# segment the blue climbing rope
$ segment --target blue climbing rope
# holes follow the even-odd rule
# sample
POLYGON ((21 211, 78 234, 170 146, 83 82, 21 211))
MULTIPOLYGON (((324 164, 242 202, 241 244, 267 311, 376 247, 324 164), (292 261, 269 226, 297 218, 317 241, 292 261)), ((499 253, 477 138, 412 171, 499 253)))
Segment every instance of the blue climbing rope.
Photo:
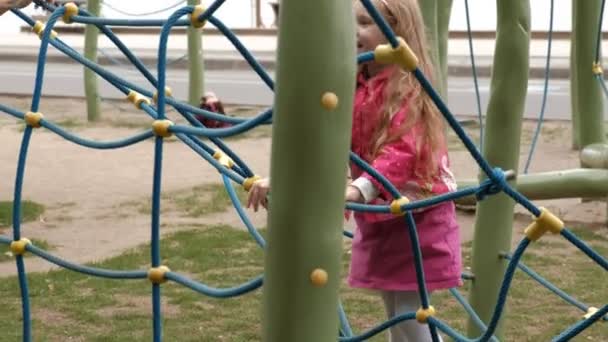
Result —
POLYGON ((480 127, 479 132, 480 136, 479 149, 483 153, 484 126, 481 104, 481 99, 478 81, 477 69, 476 67, 472 33, 471 28, 471 24, 469 7, 468 0, 464 0, 465 7, 465 11, 467 27, 467 32, 469 43, 469 49, 471 61, 471 66, 475 92, 476 96, 476 104, 477 108, 478 120, 480 127))
POLYGON ((542 101, 541 108, 538 120, 536 129, 532 140, 530 149, 525 165, 524 170, 524 174, 527 174, 534 154, 537 142, 541 132, 545 114, 548 94, 549 81, 550 75, 550 66, 551 54, 553 30, 554 14, 554 0, 551 0, 550 5, 550 21, 548 35, 548 42, 546 63, 545 70, 544 85, 542 101))

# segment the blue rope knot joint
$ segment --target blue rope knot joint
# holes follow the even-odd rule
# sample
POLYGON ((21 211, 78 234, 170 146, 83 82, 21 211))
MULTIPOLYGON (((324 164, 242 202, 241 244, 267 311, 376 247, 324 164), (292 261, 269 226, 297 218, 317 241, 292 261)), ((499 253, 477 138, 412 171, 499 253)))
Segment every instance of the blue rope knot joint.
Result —
POLYGON ((78 15, 79 11, 79 9, 77 5, 73 2, 69 2, 69 3, 64 4, 65 12, 62 18, 65 24, 70 24, 74 21, 72 21, 72 17, 78 15))
POLYGON ((147 276, 150 281, 154 284, 161 284, 165 282, 166 282, 166 273, 171 271, 168 267, 163 265, 158 267, 152 268, 149 270, 147 276))
POLYGON ((206 9, 203 5, 199 5, 195 6, 191 15, 190 19, 192 27, 197 28, 201 28, 205 25, 206 21, 199 21, 199 17, 203 15, 206 9))
POLYGON ((44 116, 42 113, 38 112, 27 112, 24 117, 26 124, 34 128, 38 128, 41 127, 41 121, 43 120, 44 116))
POLYGON ((22 239, 15 241, 11 242, 10 246, 10 250, 12 254, 16 256, 25 254, 27 245, 28 245, 32 244, 30 240, 26 238, 22 238, 22 239))
POLYGON ((416 320, 420 323, 427 323, 429 317, 433 317, 437 314, 433 306, 429 306, 427 309, 421 308, 417 310, 416 315, 416 320))
POLYGON ((390 205, 390 211, 393 215, 398 216, 404 216, 405 214, 403 207, 404 206, 410 203, 409 199, 408 198, 403 196, 399 198, 392 201, 390 205))
POLYGON ((478 201, 482 201, 488 196, 495 195, 503 191, 508 185, 507 180, 511 175, 511 173, 507 174, 503 170, 499 168, 495 168, 492 173, 488 175, 489 179, 479 188, 475 195, 478 201))

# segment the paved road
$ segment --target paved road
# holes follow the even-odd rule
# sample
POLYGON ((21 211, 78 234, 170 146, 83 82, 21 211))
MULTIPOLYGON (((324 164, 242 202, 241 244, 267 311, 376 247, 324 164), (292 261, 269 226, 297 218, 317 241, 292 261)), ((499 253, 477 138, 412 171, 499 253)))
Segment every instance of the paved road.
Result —
MULTIPOLYGON (((225 102, 249 105, 271 105, 273 94, 257 75, 249 71, 214 71, 206 73, 206 81, 207 89, 213 89, 225 102)), ((83 96, 82 68, 76 65, 57 63, 47 63, 45 70, 45 86, 42 94, 54 96, 83 96)), ((7 94, 32 94, 36 68, 36 64, 29 62, 5 62, 0 64, 0 93, 7 94)), ((448 97, 450 108, 455 115, 478 115, 472 78, 455 78, 450 78, 448 97)), ((550 82, 548 103, 546 117, 550 119, 569 119, 570 107, 568 80, 556 80, 550 82)), ((531 80, 529 85, 526 112, 526 117, 531 118, 537 117, 541 105, 543 90, 543 80, 531 80)), ((188 74, 182 69, 173 69, 168 71, 167 84, 172 87, 175 95, 182 99, 187 97, 188 74)), ((121 76, 139 85, 148 86, 147 81, 132 69, 121 66, 107 68, 112 72, 121 76)), ((100 84, 102 98, 120 98, 124 96, 103 80, 100 84)), ((482 109, 486 107, 489 94, 489 79, 479 79, 482 102, 482 109)))

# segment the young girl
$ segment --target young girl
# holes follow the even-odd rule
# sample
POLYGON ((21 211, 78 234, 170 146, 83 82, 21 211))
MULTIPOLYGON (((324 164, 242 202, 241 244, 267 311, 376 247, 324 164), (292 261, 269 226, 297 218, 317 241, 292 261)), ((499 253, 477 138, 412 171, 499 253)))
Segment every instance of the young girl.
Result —
MULTIPOLYGON (((224 108, 222 103, 213 92, 209 92, 202 96, 199 107, 206 110, 216 113, 221 114, 225 114, 224 108)), ((223 128, 232 126, 232 124, 214 119, 206 118, 202 116, 197 115, 196 117, 198 121, 205 125, 205 127, 210 128, 223 128)))
MULTIPOLYGON (((432 102, 412 75, 395 66, 382 65, 371 62, 360 66, 354 106, 351 149, 369 163, 399 189, 402 194, 413 201, 456 190, 454 178, 450 172, 442 117, 432 102)), ((378 290, 381 294, 389 318, 408 312, 416 312, 421 306, 417 285, 412 246, 404 218, 389 214, 355 213, 356 228, 352 246, 352 258, 348 281, 354 287, 378 290)), ((456 221, 454 203, 448 202, 414 212, 423 258, 426 286, 429 291, 452 288, 461 285, 461 258, 459 228, 456 221)), ((419 66, 427 77, 433 75, 418 0, 376 0, 375 4, 397 35, 403 37, 419 59, 419 66)), ((393 198, 379 182, 351 163, 351 175, 354 180, 346 187, 346 201, 389 205, 393 198)), ((374 50, 377 45, 388 42, 362 5, 357 0, 355 8, 358 27, 357 38, 359 53, 374 50)), ((414 321, 406 321, 390 328, 390 342, 432 341, 428 326, 414 321)), ((252 187, 247 207, 268 206, 265 201, 269 185, 268 179, 262 179, 252 187)))

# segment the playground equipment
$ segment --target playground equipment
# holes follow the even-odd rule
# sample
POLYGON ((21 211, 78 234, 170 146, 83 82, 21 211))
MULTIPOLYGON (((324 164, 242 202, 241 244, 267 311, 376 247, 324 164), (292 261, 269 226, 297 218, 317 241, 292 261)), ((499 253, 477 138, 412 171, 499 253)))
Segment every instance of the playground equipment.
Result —
MULTIPOLYGON (((38 3, 53 12, 46 25, 36 22, 18 10, 12 11, 35 29, 41 41, 32 106, 27 113, 0 105, 0 110, 26 122, 17 169, 15 185, 12 237, 0 237, 0 243, 8 244, 16 258, 23 309, 23 341, 32 341, 28 288, 23 253, 30 252, 60 266, 90 275, 115 279, 149 279, 152 285, 154 341, 162 341, 161 311, 161 284, 171 280, 208 296, 223 297, 236 296, 261 287, 262 275, 236 287, 224 289, 212 288, 170 270, 160 259, 160 203, 163 141, 173 134, 218 170, 238 213, 258 244, 266 249, 264 339, 270 341, 362 341, 401 321, 415 319, 428 325, 436 342, 440 331, 459 341, 485 341, 495 339, 513 275, 524 252, 547 232, 561 235, 608 272, 608 261, 580 240, 553 214, 534 205, 511 185, 502 169, 511 169, 517 159, 515 143, 503 155, 496 154, 496 144, 518 137, 527 77, 527 45, 529 37, 529 3, 525 0, 499 0, 499 27, 498 52, 516 53, 507 68, 506 54, 497 53, 495 78, 505 81, 506 89, 494 91, 488 115, 486 159, 481 155, 417 65, 417 60, 404 42, 396 37, 369 0, 360 0, 389 40, 389 44, 355 58, 353 18, 344 14, 350 12, 350 0, 331 1, 313 0, 306 1, 282 0, 281 25, 275 107, 249 119, 219 115, 176 101, 166 85, 166 46, 171 28, 175 26, 201 27, 206 21, 214 25, 230 39, 270 89, 275 89, 274 82, 232 33, 213 14, 225 1, 217 0, 208 8, 187 6, 177 10, 166 20, 121 20, 98 18, 74 5, 55 8, 43 2, 38 3), (411 203, 392 185, 352 152, 350 159, 378 179, 395 198, 391 206, 376 206, 348 203, 350 210, 390 213, 404 217, 404 229, 408 229, 414 250, 422 307, 416 312, 405 313, 358 335, 354 334, 339 303, 337 291, 344 182, 355 64, 373 60, 397 64, 411 72, 430 96, 487 177, 478 185, 461 189, 455 192, 411 203), (73 264, 43 251, 21 235, 19 216, 29 141, 35 129, 43 127, 77 144, 98 149, 120 148, 154 137, 154 181, 152 201, 151 269, 130 271, 98 269, 73 264), (496 238, 482 229, 491 216, 494 233, 499 222, 503 237, 493 248, 476 252, 497 259, 494 272, 478 267, 475 271, 473 302, 484 301, 491 310, 481 309, 481 320, 473 310, 468 310, 478 332, 472 340, 454 330, 437 317, 425 287, 422 262, 412 210, 473 195, 480 200, 477 241, 487 242, 496 238), (81 63, 115 86, 136 106, 153 119, 149 130, 125 139, 106 142, 90 141, 69 133, 46 119, 38 110, 44 78, 45 59, 49 44, 81 63), (260 124, 268 124, 272 118, 275 124, 272 166, 273 197, 269 221, 269 240, 268 245, 250 223, 236 196, 233 182, 248 190, 257 177, 219 138, 241 133, 260 124), (65 21, 95 25, 119 48, 152 85, 153 91, 123 80, 83 57, 61 41, 52 29, 61 16, 65 21), (159 47, 158 80, 151 74, 106 25, 162 26, 159 47), (504 235, 510 235, 514 199, 536 217, 513 253, 504 253, 504 235), (208 129, 192 116, 199 115, 235 124, 230 128, 208 129), (166 105, 173 106, 192 126, 174 124, 165 118, 166 105), (290 192, 290 184, 303 183, 308 191, 295 200, 290 192), (509 110, 519 116, 501 121, 501 115, 509 110), (200 140, 198 136, 208 137, 217 149, 200 140), (318 174, 319 164, 326 165, 324 174, 318 174), (505 91, 506 99, 497 96, 505 91), (340 320, 340 337, 336 330, 340 320)), ((579 304, 579 308, 588 315, 556 337, 555 341, 567 341, 608 313, 608 303, 598 309, 579 304)), ((451 292, 470 309, 455 289, 451 292)))

